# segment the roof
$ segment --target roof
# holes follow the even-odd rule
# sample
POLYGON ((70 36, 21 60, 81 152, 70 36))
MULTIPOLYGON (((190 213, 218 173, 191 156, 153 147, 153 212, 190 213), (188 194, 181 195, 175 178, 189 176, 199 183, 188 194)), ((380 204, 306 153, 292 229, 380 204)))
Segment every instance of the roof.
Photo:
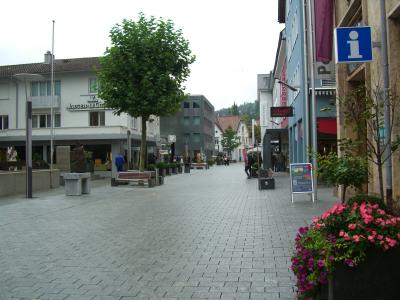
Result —
MULTIPOLYGON (((94 71, 100 67, 99 57, 89 57, 85 58, 59 59, 54 60, 54 72, 57 73, 80 72, 85 71, 94 71)), ((33 63, 29 64, 10 65, 0 66, 0 78, 7 78, 11 77, 16 74, 23 73, 46 74, 50 74, 51 70, 51 64, 41 63, 33 63)))
POLYGON ((224 131, 230 127, 235 131, 237 131, 239 127, 239 125, 241 121, 240 116, 223 116, 221 117, 217 117, 217 121, 219 124, 220 128, 224 131))

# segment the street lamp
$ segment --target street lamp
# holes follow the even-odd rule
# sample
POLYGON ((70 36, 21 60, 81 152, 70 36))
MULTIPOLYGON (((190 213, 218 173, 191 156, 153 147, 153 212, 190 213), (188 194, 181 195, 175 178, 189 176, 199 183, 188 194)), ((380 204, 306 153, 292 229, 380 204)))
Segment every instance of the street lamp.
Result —
POLYGON ((44 79, 41 75, 36 74, 24 73, 14 74, 14 78, 18 80, 24 81, 25 94, 26 98, 26 144, 25 146, 26 150, 25 154, 26 170, 26 198, 32 198, 32 101, 31 97, 28 97, 27 86, 27 82, 44 79))

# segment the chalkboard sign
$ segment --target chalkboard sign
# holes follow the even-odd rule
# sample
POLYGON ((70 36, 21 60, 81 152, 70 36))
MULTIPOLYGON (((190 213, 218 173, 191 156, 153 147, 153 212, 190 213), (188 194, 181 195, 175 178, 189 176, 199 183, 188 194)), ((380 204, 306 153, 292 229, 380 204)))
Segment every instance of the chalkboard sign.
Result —
MULTIPOLYGON (((290 165, 290 177, 291 183, 292 203, 293 201, 293 193, 314 193, 313 180, 312 163, 295 163, 290 165)), ((313 196, 313 202, 314 200, 314 194, 313 196)))

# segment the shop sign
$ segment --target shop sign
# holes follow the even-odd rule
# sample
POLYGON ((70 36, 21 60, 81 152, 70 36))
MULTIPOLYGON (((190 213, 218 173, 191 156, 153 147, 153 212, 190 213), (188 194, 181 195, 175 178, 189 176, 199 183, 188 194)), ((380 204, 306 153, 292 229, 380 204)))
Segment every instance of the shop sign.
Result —
POLYGON ((293 107, 289 106, 281 106, 279 107, 271 107, 271 117, 292 117, 293 115, 293 107))

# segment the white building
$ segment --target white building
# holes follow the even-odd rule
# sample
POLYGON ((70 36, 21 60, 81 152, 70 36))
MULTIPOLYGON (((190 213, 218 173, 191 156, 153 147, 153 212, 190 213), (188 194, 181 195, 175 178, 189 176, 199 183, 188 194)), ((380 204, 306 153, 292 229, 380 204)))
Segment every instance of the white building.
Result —
POLYGON ((245 123, 241 121, 240 116, 225 116, 221 117, 217 117, 216 123, 218 123, 218 126, 222 132, 221 133, 221 141, 223 137, 223 132, 230 127, 231 127, 236 134, 239 139, 240 143, 239 147, 235 149, 231 154, 232 155, 231 160, 243 161, 243 151, 246 146, 248 149, 251 143, 250 138, 249 131, 245 123))
POLYGON ((263 138, 265 133, 267 129, 271 129, 274 128, 270 112, 273 105, 272 85, 273 81, 271 78, 272 74, 257 74, 257 92, 260 108, 260 117, 261 137, 263 138))
MULTIPOLYGON (((100 66, 98 57, 90 58, 60 59, 54 61, 55 77, 55 95, 53 103, 54 117, 54 128, 53 132, 54 150, 58 146, 73 146, 79 143, 84 145, 84 149, 93 153, 93 158, 98 166, 112 160, 112 155, 120 152, 127 155, 127 142, 129 134, 131 142, 131 162, 134 166, 138 162, 140 142, 141 121, 126 114, 116 116, 111 109, 105 108, 102 100, 97 97, 97 84, 96 71, 100 66)), ((12 145, 17 149, 19 158, 25 161, 26 119, 26 108, 25 83, 16 79, 15 74, 25 73, 40 74, 43 79, 26 83, 27 95, 32 101, 32 123, 33 155, 38 155, 46 161, 50 163, 51 117, 51 86, 50 81, 51 65, 46 63, 33 63, 17 65, 0 66, 0 149, 3 151, 12 145)), ((149 122, 147 132, 148 152, 155 151, 156 142, 159 138, 159 120, 156 116, 153 122, 149 122)))
POLYGON ((218 122, 215 122, 215 153, 219 154, 217 153, 223 152, 223 148, 221 142, 223 138, 223 131, 220 126, 218 122))

